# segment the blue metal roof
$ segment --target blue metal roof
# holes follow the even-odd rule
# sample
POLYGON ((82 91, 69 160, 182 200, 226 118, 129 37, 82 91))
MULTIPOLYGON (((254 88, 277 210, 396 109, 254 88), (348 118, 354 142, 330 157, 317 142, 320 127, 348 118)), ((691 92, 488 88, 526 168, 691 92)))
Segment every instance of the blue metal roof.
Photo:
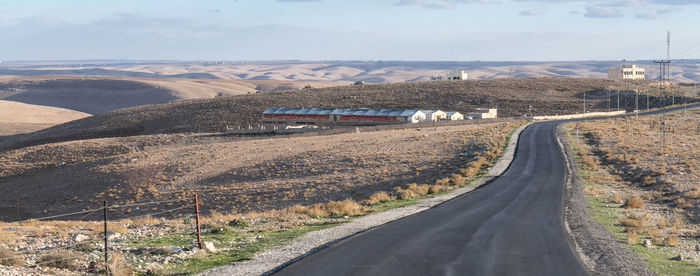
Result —
POLYGON ((265 114, 276 114, 305 115, 309 114, 318 115, 334 115, 357 116, 385 116, 408 117, 412 116, 420 110, 413 109, 404 109, 400 110, 394 109, 379 109, 357 108, 350 109, 344 108, 339 109, 329 108, 269 108, 262 113, 265 114))

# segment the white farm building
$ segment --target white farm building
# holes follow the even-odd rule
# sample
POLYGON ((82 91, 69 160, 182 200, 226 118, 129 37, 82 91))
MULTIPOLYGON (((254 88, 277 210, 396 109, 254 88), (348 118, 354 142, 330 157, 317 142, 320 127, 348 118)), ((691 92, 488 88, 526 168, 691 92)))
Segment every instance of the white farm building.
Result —
POLYGON ((493 118, 497 118, 497 109, 477 109, 472 112, 466 114, 468 118, 475 119, 482 119, 493 118))
POLYGON ((411 109, 400 110, 390 109, 373 109, 363 108, 347 109, 343 108, 339 109, 331 108, 269 108, 263 112, 262 124, 307 125, 370 125, 387 124, 410 123, 417 123, 426 119, 426 115, 419 110, 411 109))
POLYGON ((457 112, 446 112, 446 120, 464 120, 464 116, 461 113, 457 112))
POLYGON ((621 67, 615 68, 608 68, 608 79, 619 79, 640 80, 645 80, 645 69, 641 67, 637 67, 636 65, 632 64, 630 65, 626 64, 621 67))
POLYGON ((446 113, 440 110, 419 110, 425 114, 426 121, 435 121, 442 120, 446 119, 446 113))

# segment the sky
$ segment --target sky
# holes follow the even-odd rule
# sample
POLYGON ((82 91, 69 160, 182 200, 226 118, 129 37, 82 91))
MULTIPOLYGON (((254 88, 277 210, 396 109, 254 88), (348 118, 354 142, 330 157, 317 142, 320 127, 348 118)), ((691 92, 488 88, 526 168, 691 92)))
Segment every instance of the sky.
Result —
POLYGON ((433 0, 166 0, 0 0, 0 60, 78 60, 101 59, 157 60, 360 60, 463 61, 548 61, 661 59, 666 57, 666 32, 671 31, 671 58, 700 58, 700 0, 433 0))

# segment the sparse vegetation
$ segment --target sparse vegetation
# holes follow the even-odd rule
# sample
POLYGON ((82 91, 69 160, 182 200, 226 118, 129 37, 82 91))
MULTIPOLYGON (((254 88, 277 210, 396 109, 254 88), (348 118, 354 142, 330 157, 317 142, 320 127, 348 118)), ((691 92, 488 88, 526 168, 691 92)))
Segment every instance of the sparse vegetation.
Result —
POLYGON ((572 125, 564 126, 569 129, 570 147, 576 153, 579 166, 579 179, 583 182, 595 220, 604 225, 617 237, 625 241, 634 252, 645 258, 647 265, 661 275, 694 275, 700 272, 698 260, 675 261, 670 258, 678 255, 693 256, 697 242, 699 200, 695 198, 696 184, 700 177, 700 168, 693 163, 684 161, 700 158, 700 139, 697 133, 697 126, 689 122, 697 122, 700 117, 700 110, 695 109, 685 113, 680 112, 667 115, 665 125, 670 127, 661 144, 659 129, 661 116, 645 116, 587 122, 581 123, 582 134, 577 141, 571 131, 572 125), (645 247, 640 240, 645 240, 655 247, 645 247))

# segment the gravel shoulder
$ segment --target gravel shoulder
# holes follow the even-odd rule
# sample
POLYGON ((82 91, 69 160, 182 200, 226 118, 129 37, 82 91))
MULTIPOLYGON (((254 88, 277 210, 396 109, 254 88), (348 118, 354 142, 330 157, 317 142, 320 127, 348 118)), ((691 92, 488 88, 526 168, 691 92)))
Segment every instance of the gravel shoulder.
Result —
POLYGON ((514 132, 503 155, 491 169, 487 175, 468 187, 457 189, 445 194, 421 200, 416 204, 366 216, 336 227, 308 233, 286 246, 275 248, 258 253, 252 260, 215 268, 207 270, 199 275, 267 275, 275 272, 290 264, 337 242, 380 225, 420 212, 469 192, 491 181, 502 173, 508 168, 514 157, 519 135, 529 125, 523 125, 514 132))
POLYGON ((563 145, 567 144, 566 136, 561 134, 561 127, 557 132, 558 141, 565 154, 569 173, 565 187, 564 204, 565 208, 564 219, 567 230, 573 240, 574 245, 579 257, 589 271, 594 275, 657 275, 643 263, 640 257, 627 248, 616 238, 601 225, 591 219, 588 209, 588 204, 583 194, 583 186, 578 180, 576 162, 570 149, 563 145))

